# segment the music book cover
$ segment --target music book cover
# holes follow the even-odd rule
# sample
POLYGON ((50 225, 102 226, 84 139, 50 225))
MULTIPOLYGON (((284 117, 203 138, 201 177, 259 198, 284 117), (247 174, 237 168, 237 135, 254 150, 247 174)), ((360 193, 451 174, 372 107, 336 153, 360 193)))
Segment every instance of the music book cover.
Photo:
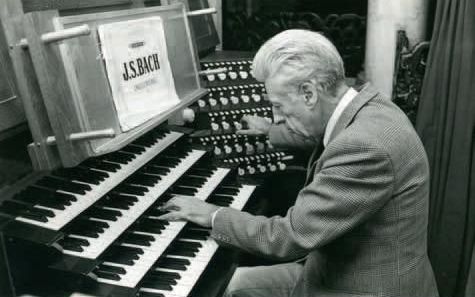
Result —
POLYGON ((124 132, 138 126, 179 103, 168 58, 165 34, 161 17, 148 18, 105 24, 98 26, 98 32, 101 49, 115 105, 122 131, 124 132))

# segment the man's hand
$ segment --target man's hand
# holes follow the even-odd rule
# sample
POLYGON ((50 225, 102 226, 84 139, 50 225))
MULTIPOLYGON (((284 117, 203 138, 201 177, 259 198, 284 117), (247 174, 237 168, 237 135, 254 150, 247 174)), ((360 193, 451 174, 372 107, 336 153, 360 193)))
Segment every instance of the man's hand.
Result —
POLYGON ((270 120, 265 118, 251 115, 246 115, 242 117, 241 121, 245 122, 247 124, 248 128, 249 129, 242 129, 237 131, 237 134, 250 135, 268 135, 269 133, 270 128, 272 124, 270 120))
POLYGON ((212 215, 219 207, 202 201, 196 198, 187 196, 175 196, 166 203, 159 209, 164 210, 170 212, 159 217, 159 219, 171 221, 175 221, 184 220, 192 222, 205 227, 211 227, 211 219, 212 215))

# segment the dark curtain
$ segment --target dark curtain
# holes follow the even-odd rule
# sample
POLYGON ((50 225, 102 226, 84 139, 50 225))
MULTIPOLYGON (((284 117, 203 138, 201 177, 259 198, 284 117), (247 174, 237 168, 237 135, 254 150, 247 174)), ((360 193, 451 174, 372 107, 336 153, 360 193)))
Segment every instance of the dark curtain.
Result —
POLYGON ((475 174, 473 170, 475 91, 475 55, 474 51, 475 31, 475 0, 439 0, 437 5, 430 51, 416 126, 427 151, 431 168, 431 192, 428 245, 430 258, 435 272, 441 297, 464 297, 474 243, 475 227, 475 200, 474 185, 475 174))

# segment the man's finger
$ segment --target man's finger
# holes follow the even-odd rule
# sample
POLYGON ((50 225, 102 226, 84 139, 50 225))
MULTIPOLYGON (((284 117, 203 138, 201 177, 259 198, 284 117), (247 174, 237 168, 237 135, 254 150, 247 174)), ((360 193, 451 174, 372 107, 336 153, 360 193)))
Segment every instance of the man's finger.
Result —
POLYGON ((252 118, 254 116, 250 115, 244 115, 241 119, 241 121, 248 123, 252 118))
POLYGON ((159 216, 158 219, 168 221, 179 221, 184 220, 184 216, 182 213, 178 212, 169 212, 169 213, 159 216))
POLYGON ((174 201, 170 200, 163 205, 159 207, 160 210, 169 211, 175 210, 179 210, 180 208, 174 201))

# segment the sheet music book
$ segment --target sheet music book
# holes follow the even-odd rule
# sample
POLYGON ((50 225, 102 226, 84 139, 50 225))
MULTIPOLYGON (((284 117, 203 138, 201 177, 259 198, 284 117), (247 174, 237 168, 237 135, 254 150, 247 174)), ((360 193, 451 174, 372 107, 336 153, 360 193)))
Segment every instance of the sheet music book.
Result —
POLYGON ((138 20, 134 20, 111 23, 98 26, 98 33, 106 69, 115 105, 122 131, 124 132, 134 128, 179 103, 168 58, 165 33, 162 18, 157 16, 138 20))

